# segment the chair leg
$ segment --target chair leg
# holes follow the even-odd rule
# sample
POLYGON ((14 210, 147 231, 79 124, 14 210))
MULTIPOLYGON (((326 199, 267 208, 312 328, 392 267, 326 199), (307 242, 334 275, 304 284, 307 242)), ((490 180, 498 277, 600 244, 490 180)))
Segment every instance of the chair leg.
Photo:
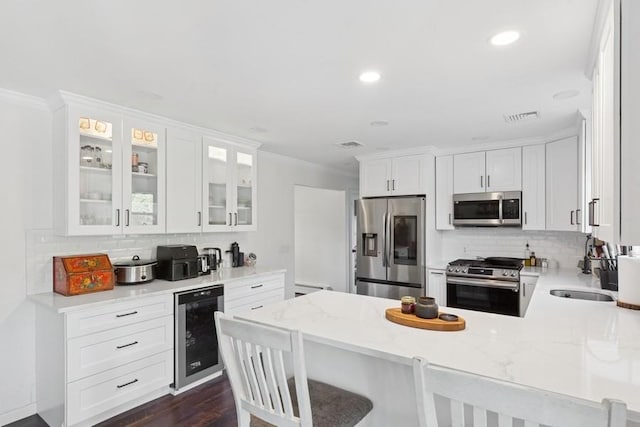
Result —
POLYGON ((249 412, 245 410, 238 409, 237 412, 238 427, 248 427, 250 426, 250 422, 251 416, 249 412))

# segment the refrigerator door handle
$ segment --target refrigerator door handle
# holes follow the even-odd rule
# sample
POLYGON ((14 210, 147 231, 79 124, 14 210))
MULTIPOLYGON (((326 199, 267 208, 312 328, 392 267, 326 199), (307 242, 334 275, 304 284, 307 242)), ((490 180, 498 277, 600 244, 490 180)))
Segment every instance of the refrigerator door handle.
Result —
POLYGON ((383 256, 382 260, 383 264, 383 267, 388 267, 387 254, 387 225, 388 227, 387 220, 387 214, 386 211, 383 215, 383 234, 382 238, 383 242, 383 256))
MULTIPOLYGON (((387 257, 387 266, 391 268, 392 258, 392 242, 391 238, 392 228, 392 216, 390 212, 388 212, 387 215, 388 216, 386 232, 386 240, 388 248, 387 257)), ((389 275, 389 271, 387 271, 387 275, 389 275)))

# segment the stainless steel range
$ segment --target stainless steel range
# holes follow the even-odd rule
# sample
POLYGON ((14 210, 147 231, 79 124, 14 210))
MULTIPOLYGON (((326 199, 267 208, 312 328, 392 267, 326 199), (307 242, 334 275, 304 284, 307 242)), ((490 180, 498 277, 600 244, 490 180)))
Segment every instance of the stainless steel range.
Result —
POLYGON ((477 260, 459 259, 448 264, 446 273, 447 281, 447 305, 453 307, 516 316, 520 316, 520 271, 522 267, 522 260, 517 258, 508 258, 493 257, 477 260))

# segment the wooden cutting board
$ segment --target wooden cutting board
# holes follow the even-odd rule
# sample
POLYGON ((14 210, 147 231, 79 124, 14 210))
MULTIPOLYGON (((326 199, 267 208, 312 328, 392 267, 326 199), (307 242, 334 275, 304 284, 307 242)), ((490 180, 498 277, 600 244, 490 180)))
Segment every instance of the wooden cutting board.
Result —
POLYGON ((405 314, 401 312, 401 308, 388 308, 385 313, 386 319, 392 322, 406 326, 417 328, 440 331, 457 331, 464 330, 466 326, 465 320, 459 316, 457 321, 445 321, 437 318, 431 319, 426 319, 418 317, 414 314, 405 314))

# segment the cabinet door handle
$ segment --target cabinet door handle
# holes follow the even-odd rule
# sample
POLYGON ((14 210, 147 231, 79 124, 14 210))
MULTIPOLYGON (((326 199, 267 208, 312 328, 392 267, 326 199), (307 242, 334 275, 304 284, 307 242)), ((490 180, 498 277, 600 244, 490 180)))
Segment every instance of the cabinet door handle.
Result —
POLYGON ((451 213, 449 213, 448 216, 448 222, 450 226, 452 223, 451 217, 451 213))
POLYGON ((120 209, 116 209, 116 222, 115 226, 118 227, 120 226, 120 209))
POLYGON ((490 186, 490 175, 487 175, 487 188, 491 187, 490 186))
POLYGON ((129 209, 126 209, 125 212, 125 226, 129 226, 130 219, 129 216, 129 209))
POLYGON ((251 286, 251 289, 254 289, 259 288, 263 286, 263 284, 258 284, 260 285, 255 285, 251 286))
POLYGON ((120 349, 132 346, 138 344, 138 341, 136 341, 123 345, 116 346, 116 349, 120 349))
POLYGON ((234 226, 237 226, 238 224, 238 213, 236 213, 238 212, 234 213, 234 226))
POLYGON ((485 188, 484 187, 483 183, 484 184, 483 178, 485 177, 481 176, 480 177, 480 184, 481 188, 485 188))
POLYGON ((393 179, 392 182, 392 190, 395 190, 395 179, 393 179))
POLYGON ((229 224, 227 225, 231 226, 233 225, 232 222, 232 213, 229 213, 229 224))
POLYGON ((576 212, 576 225, 582 225, 580 219, 580 217, 581 209, 577 209, 576 212))
POLYGON ((135 379, 131 381, 120 385, 115 386, 119 389, 135 383, 138 382, 138 379, 135 379))
POLYGON ((522 285, 523 297, 527 298, 526 297, 526 285, 524 282, 522 285))
POLYGON ((574 210, 571 210, 570 215, 570 225, 574 225, 574 210))
POLYGON ((137 311, 132 311, 132 312, 121 314, 117 314, 116 316, 117 318, 124 317, 137 314, 139 312, 137 311))
POLYGON ((445 273, 441 272, 430 272, 430 274, 437 275, 442 275, 445 273))
POLYGON ((258 309, 263 307, 263 305, 258 305, 260 306, 252 307, 251 310, 253 310, 258 309))
POLYGON ((197 218, 198 218, 197 222, 197 226, 200 227, 202 224, 202 212, 200 211, 198 212, 197 213, 197 218))
POLYGON ((389 180, 386 180, 386 187, 387 191, 390 191, 390 184, 389 180))
POLYGON ((524 224, 527 225, 527 212, 525 212, 524 215, 524 224))
POLYGON ((599 226, 599 224, 595 218, 596 211, 596 207, 597 201, 598 203, 600 199, 599 198, 595 198, 592 200, 593 206, 592 204, 593 213, 593 217, 592 215, 593 220, 593 224, 590 225, 597 227, 599 226))

